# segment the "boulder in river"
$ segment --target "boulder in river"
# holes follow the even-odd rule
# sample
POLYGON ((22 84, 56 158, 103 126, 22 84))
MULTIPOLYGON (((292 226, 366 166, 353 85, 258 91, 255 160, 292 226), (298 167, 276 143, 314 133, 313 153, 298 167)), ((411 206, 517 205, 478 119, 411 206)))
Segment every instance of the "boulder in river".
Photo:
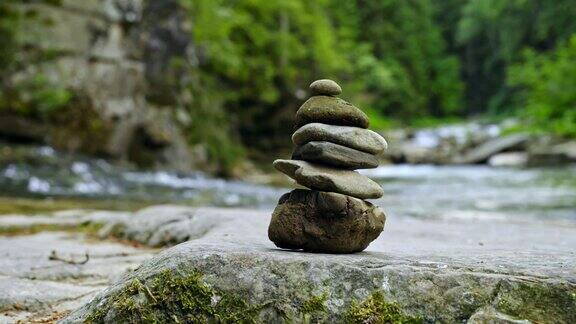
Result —
POLYGON ((500 152, 516 150, 523 148, 528 142, 530 138, 528 134, 517 134, 508 136, 495 138, 472 149, 462 156, 455 159, 455 162, 461 164, 474 164, 486 162, 490 157, 500 152))

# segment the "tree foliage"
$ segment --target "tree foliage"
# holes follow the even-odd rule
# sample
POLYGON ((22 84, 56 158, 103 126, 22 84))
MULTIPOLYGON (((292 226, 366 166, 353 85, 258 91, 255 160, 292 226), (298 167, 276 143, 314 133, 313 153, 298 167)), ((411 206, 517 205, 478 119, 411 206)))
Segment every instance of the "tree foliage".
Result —
POLYGON ((576 34, 574 34, 569 41, 559 47, 554 52, 538 54, 532 49, 524 51, 524 60, 511 68, 509 79, 510 85, 520 87, 518 98, 524 108, 522 112, 524 116, 530 123, 530 129, 536 131, 550 131, 565 136, 576 137, 576 34))
POLYGON ((493 0, 469 0, 462 2, 461 16, 454 27, 455 33, 454 38, 460 49, 464 80, 467 85, 467 108, 470 113, 481 113, 485 112, 498 113, 513 108, 514 94, 505 82, 509 67, 521 59, 521 53, 524 48, 532 48, 536 51, 544 51, 552 49, 558 44, 568 39, 570 35, 576 31, 576 6, 573 0, 511 0, 507 1, 493 0))
POLYGON ((287 142, 286 135, 292 131, 292 120, 294 112, 305 97, 305 90, 311 81, 318 78, 334 78, 342 82, 345 90, 343 97, 356 103, 375 117, 382 116, 406 120, 423 116, 444 116, 456 113, 462 107, 460 99, 463 88, 458 76, 459 68, 456 56, 447 54, 440 29, 434 22, 435 10, 431 0, 395 1, 343 1, 327 0, 315 1, 295 0, 291 1, 273 0, 205 0, 183 1, 193 22, 194 39, 198 46, 200 59, 198 72, 212 79, 226 112, 230 114, 233 128, 238 129, 244 142, 268 148, 277 147, 279 142, 287 142))

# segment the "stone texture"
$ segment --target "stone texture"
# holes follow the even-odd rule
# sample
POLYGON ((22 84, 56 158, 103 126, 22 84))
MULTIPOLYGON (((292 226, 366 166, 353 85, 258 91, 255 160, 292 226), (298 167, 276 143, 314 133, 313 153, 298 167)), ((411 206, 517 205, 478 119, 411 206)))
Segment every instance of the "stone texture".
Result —
POLYGON ((35 311, 47 309, 52 305, 64 301, 83 297, 99 290, 100 287, 96 287, 80 286, 72 284, 38 280, 20 279, 0 276, 0 311, 25 309, 29 311, 35 311))
MULTIPOLYGON (((182 101, 183 92, 169 80, 180 80, 181 69, 174 69, 170 63, 177 59, 194 64, 198 60, 190 33, 189 22, 184 8, 175 0, 111 0, 107 1, 93 0, 80 1, 62 0, 57 5, 30 1, 17 5, 22 9, 34 14, 22 21, 21 43, 36 45, 40 50, 52 53, 50 60, 24 62, 26 69, 5 77, 17 88, 42 75, 51 83, 72 92, 74 112, 82 111, 66 118, 63 110, 58 115, 58 122, 50 127, 32 127, 34 131, 23 131, 14 127, 1 127, 7 123, 0 122, 1 134, 9 138, 22 138, 45 143, 64 151, 77 151, 92 155, 105 156, 120 160, 128 160, 144 167, 151 168, 157 166, 180 171, 188 171, 199 168, 201 162, 189 146, 180 125, 186 125, 176 118, 173 109, 165 109, 182 101), (69 117, 74 123, 66 122, 69 117)), ((25 126, 33 121, 9 118, 25 126)), ((1 120, 11 116, 0 116, 1 120)))
POLYGON ((328 96, 313 96, 306 101, 299 109, 296 114, 296 127, 300 127, 306 124, 317 122, 335 125, 353 126, 357 127, 366 128, 369 126, 369 120, 366 114, 356 107, 349 103, 339 98, 328 96))
MULTIPOLYGON (((152 256, 155 251, 147 248, 136 248, 118 243, 87 240, 85 235, 71 232, 53 232, 9 237, 0 236, 0 308, 0 323, 52 323, 90 300, 97 292, 102 290, 126 271, 130 271, 152 256), (57 260, 48 259, 54 250, 58 256, 66 260, 83 261, 87 252, 90 259, 84 264, 71 264, 57 260)), ((92 220, 97 223, 112 221, 114 218, 96 217, 92 220)), ((32 219, 37 216, 27 216, 32 219)), ((5 228, 3 223, 0 228, 5 228)))
POLYGON ((387 143, 385 139, 377 133, 373 131, 356 127, 330 125, 319 123, 311 123, 301 127, 293 134, 292 138, 293 144, 300 145, 313 141, 327 141, 361 151, 373 154, 380 154, 387 149, 387 143))
MULTIPOLYGON (((123 290, 136 279, 148 285, 158 278, 163 271, 169 270, 178 276, 187 276, 198 272, 204 274, 202 280, 216 289, 236 296, 254 305, 263 305, 256 322, 310 322, 311 317, 319 322, 341 322, 353 301, 362 301, 375 291, 382 292, 387 300, 397 302, 406 314, 421 317, 425 322, 460 323, 468 320, 497 319, 551 323, 572 323, 576 321, 576 305, 573 297, 576 292, 576 258, 573 252, 576 236, 572 227, 541 223, 534 224, 485 221, 443 221, 396 217, 387 222, 386 234, 379 237, 363 253, 346 255, 329 255, 318 253, 298 253, 276 249, 266 237, 266 227, 271 214, 268 210, 210 209, 203 213, 195 213, 197 217, 216 219, 218 225, 201 237, 166 250, 146 262, 134 271, 127 273, 88 303, 71 314, 63 323, 81 323, 91 314, 106 307, 115 293, 123 290), (304 305, 318 295, 326 310, 305 314, 304 305)), ((105 322, 123 322, 116 312, 110 311, 105 314, 105 322)), ((154 312, 180 315, 180 310, 158 308, 154 312)), ((131 296, 136 303, 146 302, 150 298, 143 294, 131 296)), ((165 215, 158 210, 157 217, 165 215)))
POLYGON ((383 196, 383 191, 379 184, 355 171, 337 169, 314 164, 305 161, 293 160, 274 160, 274 167, 278 170, 284 173, 298 182, 298 183, 311 189, 323 191, 340 193, 362 199, 375 199, 383 196))
POLYGON ((310 85, 310 89, 313 95, 321 95, 336 96, 342 93, 342 89, 335 81, 327 79, 323 79, 314 81, 310 85))
POLYGON ((497 311, 497 310, 492 307, 487 307, 479 310, 466 322, 469 324, 483 324, 487 323, 496 324, 529 324, 533 322, 521 319, 517 319, 512 316, 507 315, 497 311))
POLYGON ((505 152, 503 153, 499 153, 492 156, 487 161, 488 165, 496 167, 523 167, 527 165, 528 161, 528 153, 524 152, 505 152))
POLYGON ((282 196, 273 214, 268 230, 268 236, 279 248, 294 249, 303 249, 304 251, 330 253, 352 253, 362 251, 382 232, 386 218, 381 209, 368 202, 341 194, 307 190, 297 189, 282 196))
POLYGON ((508 136, 496 138, 482 144, 472 149, 461 157, 456 157, 454 162, 461 164, 473 164, 485 162, 492 156, 501 152, 521 149, 526 145, 530 138, 527 134, 516 134, 508 136))
POLYGON ((192 240, 203 236, 213 228, 226 217, 226 213, 222 210, 216 211, 209 209, 193 209, 184 206, 168 205, 161 205, 143 209, 137 212, 133 217, 111 221, 106 223, 98 235, 102 238, 113 237, 119 237, 126 240, 135 241, 152 247, 172 245, 188 240, 192 240), (214 218, 196 217, 197 213, 204 214, 211 214, 215 216, 214 218))
POLYGON ((376 168, 379 162, 377 157, 371 154, 353 149, 340 145, 328 142, 320 142, 312 141, 296 148, 292 155, 292 159, 301 160, 323 164, 346 169, 361 169, 376 168))
MULTIPOLYGON (((3 291, 18 292, 3 300, 6 310, 0 314, 0 322, 43 320, 64 314, 69 310, 77 309, 65 322, 81 322, 92 312, 102 308, 114 292, 123 289, 136 277, 145 282, 153 282, 166 268, 183 277, 196 272, 204 273, 203 282, 254 304, 265 304, 258 318, 261 322, 305 322, 311 318, 320 322, 340 322, 352 301, 362 301, 375 291, 382 292, 387 300, 397 302, 406 314, 420 316, 427 322, 509 322, 575 323, 576 261, 574 250, 576 238, 574 225, 543 220, 536 223, 476 218, 452 218, 448 220, 393 217, 386 222, 386 233, 372 242, 364 252, 350 255, 333 255, 302 253, 276 249, 266 236, 271 211, 233 208, 201 208, 166 206, 158 206, 127 215, 133 222, 122 221, 128 228, 109 234, 123 240, 128 236, 150 238, 149 234, 137 235, 138 231, 150 232, 155 224, 162 224, 162 235, 172 238, 161 242, 165 245, 191 240, 152 257, 152 251, 109 242, 86 241, 71 233, 52 233, 0 238, 0 277, 3 291), (61 256, 78 260, 88 249, 91 259, 83 266, 48 260, 51 250, 57 250, 61 256), (303 311, 310 301, 319 299, 326 309, 309 314, 303 311), (28 310, 10 310, 23 299, 28 310), (83 287, 93 288, 102 292, 90 302, 92 291, 83 287), (191 224, 190 217, 169 217, 174 214, 192 215, 196 222, 191 224), (202 228, 205 223, 215 224, 208 230, 202 228), (107 289, 103 289, 110 279, 114 283, 107 289), (45 287, 56 287, 49 292, 45 287), (141 267, 136 266, 149 258, 141 267), (24 296, 34 296, 34 301, 24 296)), ((96 213, 71 211, 55 216, 73 218, 82 215, 86 221, 116 224, 124 218, 107 212, 96 213)), ((107 322, 120 322, 111 311, 106 318, 107 322)), ((147 299, 145 295, 133 296, 137 302, 147 299)), ((147 239, 144 244, 155 243, 147 239)))

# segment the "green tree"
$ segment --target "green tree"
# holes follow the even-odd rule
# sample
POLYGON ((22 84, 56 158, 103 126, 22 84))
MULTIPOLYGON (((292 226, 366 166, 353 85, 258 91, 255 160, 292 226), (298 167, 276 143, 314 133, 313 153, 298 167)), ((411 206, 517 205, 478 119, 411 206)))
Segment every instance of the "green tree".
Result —
POLYGON ((552 52, 539 54, 532 50, 525 50, 524 59, 521 63, 516 64, 510 69, 509 82, 511 86, 520 88, 519 95, 519 104, 523 107, 522 114, 529 123, 529 128, 537 132, 550 131, 562 136, 576 137, 576 34, 574 34, 569 41, 552 52))
MULTIPOLYGON (((316 76, 335 77, 339 71, 347 70, 346 56, 339 49, 339 44, 326 11, 328 1, 238 0, 199 0, 195 1, 183 1, 193 22, 193 36, 201 54, 197 71, 205 83, 213 86, 204 87, 205 91, 211 91, 215 95, 203 94, 218 98, 224 112, 230 117, 231 123, 230 127, 237 130, 245 144, 267 150, 280 146, 285 147, 288 143, 286 135, 291 132, 293 115, 304 95, 300 94, 316 76)), ((207 102, 210 106, 215 102, 207 102)))
POLYGON ((360 15, 360 41, 371 44, 374 57, 365 57, 359 64, 359 74, 365 76, 368 89, 375 97, 374 106, 378 111, 407 120, 411 118, 425 116, 444 116, 456 113, 461 107, 461 95, 463 86, 459 79, 459 65, 456 57, 447 53, 440 26, 435 21, 435 8, 430 0, 418 0, 404 1, 386 0, 384 1, 358 1, 358 8, 360 15))
POLYGON ((508 67, 516 62, 521 58, 520 54, 523 48, 528 47, 533 48, 538 51, 550 50, 559 42, 565 41, 576 29, 576 6, 573 0, 511 0, 507 1, 493 0, 469 0, 463 3, 461 18, 458 23, 455 38, 459 46, 464 78, 467 86, 466 96, 468 110, 472 113, 479 113, 487 111, 498 113, 511 107, 514 94, 505 82, 508 67))

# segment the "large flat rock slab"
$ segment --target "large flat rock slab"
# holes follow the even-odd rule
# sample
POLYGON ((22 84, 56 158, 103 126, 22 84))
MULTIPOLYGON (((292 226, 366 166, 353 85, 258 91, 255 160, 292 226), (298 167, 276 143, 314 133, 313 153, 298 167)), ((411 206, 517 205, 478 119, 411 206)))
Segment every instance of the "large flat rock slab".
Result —
POLYGON ((271 211, 257 211, 209 208, 203 208, 201 213, 195 213, 195 218, 208 218, 219 221, 200 237, 165 250, 119 280, 87 304, 70 315, 64 322, 77 323, 87 319, 108 322, 128 320, 137 313, 161 320, 179 318, 187 314, 185 298, 175 291, 201 291, 209 301, 205 306, 218 313, 251 315, 259 322, 286 321, 305 322, 311 319, 328 322, 348 320, 361 313, 358 308, 378 300, 405 316, 431 322, 486 322, 507 319, 539 322, 576 323, 576 227, 546 224, 497 222, 491 221, 438 221, 389 217, 385 231, 365 252, 349 255, 332 255, 295 252, 278 249, 265 237, 271 211), (124 300, 133 312, 126 312, 127 307, 119 307, 118 298, 124 300), (162 288, 165 283, 174 288, 169 297, 162 288), (225 309, 231 300, 237 301, 233 309, 225 309))
MULTIPOLYGON (((0 236, 0 323, 30 322, 34 321, 52 322, 87 302, 97 293, 119 278, 123 273, 135 268, 153 255, 155 251, 148 248, 138 248, 118 243, 88 239, 82 234, 66 232, 44 232, 39 234, 4 237, 0 236), (59 259, 50 258, 54 251, 59 259), (90 258, 83 264, 87 253, 90 258)), ((31 216, 27 219, 23 218, 14 218, 17 222, 4 222, 10 226, 23 225, 46 224, 47 220, 41 216, 31 216)), ((93 220, 103 221, 111 219, 97 217, 93 220)))

